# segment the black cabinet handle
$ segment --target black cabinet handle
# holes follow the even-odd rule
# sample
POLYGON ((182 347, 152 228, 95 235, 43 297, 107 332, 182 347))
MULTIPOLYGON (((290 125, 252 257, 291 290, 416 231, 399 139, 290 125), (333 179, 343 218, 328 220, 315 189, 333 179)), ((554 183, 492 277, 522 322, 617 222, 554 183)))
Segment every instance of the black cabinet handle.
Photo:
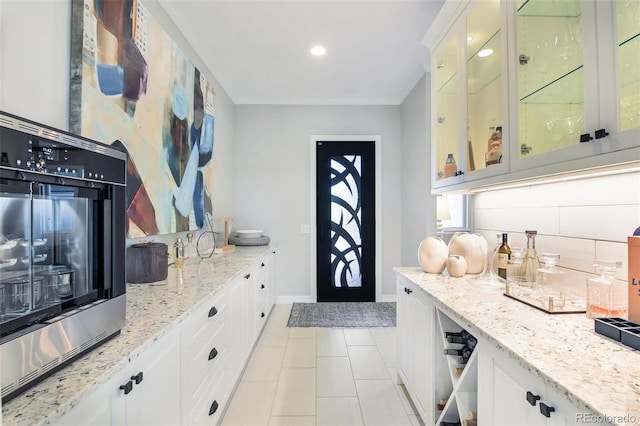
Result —
POLYGON ((244 276, 245 279, 249 279, 250 278, 250 274, 248 274, 244 276))
POLYGON ((208 359, 209 360, 211 360, 215 358, 218 354, 218 352, 216 348, 214 347, 209 354, 208 359))
POLYGON ((406 290, 407 294, 411 294, 412 293, 412 289, 408 288, 406 290))
POLYGON ((136 382, 135 383, 136 385, 141 383, 143 380, 143 372, 139 372, 137 375, 133 376, 131 376, 131 379, 136 382))
POLYGON ((264 262, 262 262, 261 265, 261 267, 265 267, 266 266, 264 262))
POLYGON ((595 131, 595 139, 600 139, 605 137, 609 135, 609 133, 605 130, 607 129, 600 129, 595 131))
POLYGON ((217 308, 214 306, 209 310, 208 317, 212 317, 216 315, 218 312, 217 308))
POLYGON ((551 406, 549 406, 542 402, 539 403, 540 413, 544 416, 548 418, 550 417, 552 412, 555 412, 555 408, 551 406))
POLYGON ((265 313, 263 311, 260 316, 261 318, 265 317, 265 313))
POLYGON ((126 395, 130 393, 132 391, 133 385, 132 381, 128 381, 125 385, 122 385, 118 388, 124 390, 124 394, 126 395))
POLYGON ((210 416, 214 414, 217 410, 218 409, 218 405, 217 400, 216 402, 215 399, 210 408, 209 413, 210 416))
POLYGON ((265 286, 263 283, 260 288, 263 289, 265 288, 265 286))
POLYGON ((526 398, 530 405, 534 406, 536 405, 538 400, 540 400, 540 396, 536 395, 529 391, 527 391, 526 398))
POLYGON ((581 134, 580 137, 580 143, 588 142, 594 139, 593 138, 589 133, 586 134, 581 134))

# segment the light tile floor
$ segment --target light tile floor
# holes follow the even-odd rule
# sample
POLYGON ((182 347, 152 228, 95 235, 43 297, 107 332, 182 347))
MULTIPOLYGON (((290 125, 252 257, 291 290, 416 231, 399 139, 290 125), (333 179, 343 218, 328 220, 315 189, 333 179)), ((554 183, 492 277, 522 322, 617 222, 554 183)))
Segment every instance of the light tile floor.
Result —
POLYGON ((387 426, 420 425, 419 420, 401 385, 397 384, 396 361, 396 339, 395 328, 287 328, 290 309, 289 305, 275 305, 222 421, 222 426, 304 426, 308 425, 327 426, 342 426, 372 425, 387 426))

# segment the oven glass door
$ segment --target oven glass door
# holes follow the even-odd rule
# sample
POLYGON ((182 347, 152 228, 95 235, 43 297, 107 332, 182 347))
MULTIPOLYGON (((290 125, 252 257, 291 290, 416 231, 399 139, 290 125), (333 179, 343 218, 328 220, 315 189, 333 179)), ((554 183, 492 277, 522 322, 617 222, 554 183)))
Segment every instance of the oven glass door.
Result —
POLYGON ((99 233, 100 211, 97 207, 101 198, 100 190, 33 182, 1 179, 0 187, 0 337, 4 337, 21 329, 38 324, 99 299, 101 282, 97 279, 100 267, 95 264, 99 256, 99 233))

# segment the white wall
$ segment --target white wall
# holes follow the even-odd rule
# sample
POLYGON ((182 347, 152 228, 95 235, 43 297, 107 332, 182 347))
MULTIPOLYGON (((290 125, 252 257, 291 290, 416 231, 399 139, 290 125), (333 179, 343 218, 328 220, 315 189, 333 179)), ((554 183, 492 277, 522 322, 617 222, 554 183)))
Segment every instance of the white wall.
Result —
POLYGON ((401 145, 402 190, 401 247, 401 266, 418 266, 418 259, 417 252, 420 242, 427 236, 436 235, 436 220, 435 195, 431 195, 430 188, 431 165, 430 156, 430 112, 429 89, 430 73, 426 73, 419 81, 401 105, 402 140, 401 145))
POLYGON ((310 222, 310 135, 381 135, 382 144, 382 197, 382 226, 382 294, 389 297, 395 295, 395 278, 391 268, 401 264, 400 252, 401 194, 401 131, 400 108, 396 106, 297 106, 237 105, 235 115, 235 155, 233 161, 237 171, 234 181, 235 207, 236 212, 234 229, 262 229, 279 244, 278 260, 278 295, 297 300, 308 300, 311 294, 310 257, 310 234, 302 234, 299 227, 304 224, 315 225, 310 222))
MULTIPOLYGON (((0 109, 68 132, 70 40, 70 26, 71 4, 69 0, 0 0, 0 109)), ((233 128, 234 105, 224 90, 201 61, 164 11, 155 1, 144 1, 150 13, 157 19, 186 54, 215 87, 216 124, 213 163, 212 199, 215 216, 233 216, 232 190, 233 166, 231 161, 234 135, 233 128)), ((155 237, 155 239, 173 242, 175 236, 155 237)))
MULTIPOLYGON (((536 247, 538 253, 549 252, 561 254, 559 265, 580 272, 594 274, 593 260, 618 260, 624 262, 616 277, 627 281, 627 236, 631 236, 636 228, 640 226, 640 172, 586 179, 475 194, 475 230, 485 236, 491 248, 496 239, 496 232, 508 232, 511 246, 526 246, 525 230, 537 230, 536 247)), ((581 277, 579 285, 585 284, 581 277)))

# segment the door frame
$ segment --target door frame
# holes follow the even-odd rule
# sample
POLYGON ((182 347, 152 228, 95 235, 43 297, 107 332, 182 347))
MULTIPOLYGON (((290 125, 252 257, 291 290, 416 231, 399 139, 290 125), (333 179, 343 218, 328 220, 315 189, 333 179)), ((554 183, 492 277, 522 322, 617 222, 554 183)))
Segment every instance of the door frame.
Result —
POLYGON ((375 148, 375 241, 375 300, 378 302, 382 301, 382 170, 381 139, 381 135, 310 135, 310 142, 310 227, 310 297, 312 302, 317 302, 317 267, 316 260, 317 250, 316 245, 317 241, 316 220, 316 147, 318 141, 345 142, 374 142, 375 148))

